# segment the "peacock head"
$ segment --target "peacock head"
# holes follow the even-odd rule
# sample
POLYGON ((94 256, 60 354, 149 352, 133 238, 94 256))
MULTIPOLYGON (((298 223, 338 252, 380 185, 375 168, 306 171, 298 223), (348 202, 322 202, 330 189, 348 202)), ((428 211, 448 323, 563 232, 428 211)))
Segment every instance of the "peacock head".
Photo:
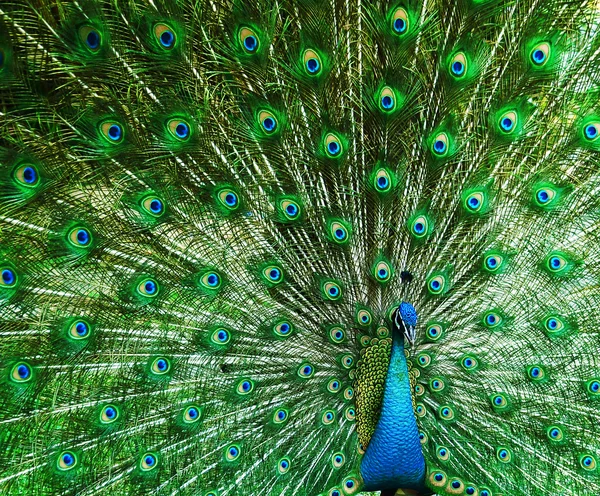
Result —
POLYGON ((417 314, 413 305, 403 301, 399 306, 394 315, 394 319, 393 319, 395 330, 401 333, 402 336, 410 342, 411 346, 413 345, 416 337, 417 314))

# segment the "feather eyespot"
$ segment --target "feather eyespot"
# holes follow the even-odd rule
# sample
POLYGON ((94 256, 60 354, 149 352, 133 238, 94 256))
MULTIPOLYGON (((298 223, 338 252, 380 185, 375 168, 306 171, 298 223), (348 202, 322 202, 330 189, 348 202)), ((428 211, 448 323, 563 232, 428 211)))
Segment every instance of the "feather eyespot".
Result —
POLYGON ((341 141, 336 135, 332 133, 328 133, 324 139, 324 144, 326 153, 328 157, 332 158, 336 158, 340 157, 343 151, 343 147, 341 141))
POLYGON ((502 316, 495 312, 487 312, 484 316, 483 321, 484 325, 489 328, 496 328, 500 326, 503 322, 503 320, 502 316))
POLYGON ((496 455, 498 460, 503 463, 509 463, 512 459, 512 455, 511 451, 507 448, 503 447, 499 447, 496 451, 496 455))
POLYGON ((600 123, 592 122, 585 125, 583 130, 585 139, 591 142, 596 141, 600 133, 600 123))
POLYGON ((173 137, 180 141, 186 141, 190 138, 191 134, 191 128, 189 124, 185 121, 178 118, 168 120, 167 124, 167 128, 172 137, 173 137))
POLYGON ((597 467, 597 462, 595 456, 591 454, 582 454, 579 459, 580 465, 584 470, 589 471, 595 471, 597 467))
POLYGON ((436 449, 436 455, 439 460, 444 461, 448 461, 450 458, 450 451, 445 447, 441 446, 436 449))
POLYGON ((259 39, 257 35, 254 30, 248 27, 242 27, 239 31, 238 37, 242 47, 244 51, 248 54, 253 54, 257 52, 259 48, 260 44, 259 39))
POLYGON ((432 324, 427 327, 426 333, 428 338, 432 340, 437 340, 441 337, 443 333, 443 329, 441 325, 437 324, 432 324))
POLYGON ((459 52, 454 55, 450 62, 449 66, 450 72, 453 77, 457 79, 461 79, 466 75, 467 71, 467 58, 463 52, 459 52))
POLYGON ((373 271, 375 278, 378 282, 383 283, 389 282, 393 275, 393 271, 389 263, 383 260, 377 263, 374 268, 373 271))
POLYGON ((352 407, 347 407, 344 413, 344 415, 347 420, 351 422, 354 421, 356 417, 356 413, 354 408, 352 407))
POLYGON ((29 188, 35 188, 39 183, 39 174, 36 168, 33 164, 22 164, 15 170, 14 175, 15 180, 22 185, 29 188))
POLYGON ((518 116, 515 111, 509 111, 500 116, 498 122, 498 126, 502 133, 509 134, 514 131, 517 124, 518 116))
POLYGON ((530 59, 535 67, 543 67, 548 62, 551 52, 551 45, 547 42, 542 42, 533 47, 530 53, 530 59))
POLYGON ((329 281, 324 283, 322 287, 325 297, 330 300, 335 301, 339 300, 342 296, 342 292, 341 288, 337 283, 329 281))
POLYGON ((156 38, 160 46, 165 49, 168 50, 172 49, 176 43, 176 36, 174 31, 169 25, 162 23, 157 23, 154 27, 153 31, 156 38))
POLYGON ((329 331, 329 336, 331 340, 335 343, 339 343, 343 342, 345 337, 345 333, 343 329, 340 327, 332 327, 329 331))
POLYGON ((546 187, 541 187, 535 191, 534 201, 540 206, 545 206, 552 202, 556 196, 557 192, 555 188, 548 186, 544 186, 546 187))
POLYGON ((343 486, 345 494, 349 495, 354 494, 359 490, 359 484, 358 480, 353 477, 349 477, 343 480, 343 486))
POLYGON ((12 368, 10 372, 10 378, 13 382, 18 383, 23 383, 27 382, 31 380, 33 376, 33 372, 31 366, 25 362, 17 362, 12 368))
POLYGON ((120 415, 120 409, 116 405, 112 404, 107 405, 103 406, 100 412, 100 422, 103 424, 111 424, 115 422, 119 419, 120 415))
POLYGON ((392 181, 389 173, 385 168, 381 168, 375 172, 373 182, 374 180, 374 186, 376 190, 381 193, 385 193, 389 192, 392 188, 392 181))
POLYGON ((279 408, 274 412, 273 417, 273 422, 276 424, 281 424, 285 423, 288 419, 289 418, 289 414, 287 410, 283 408, 279 408))
POLYGON ((138 294, 144 297, 152 298, 158 295, 160 288, 157 282, 153 279, 149 278, 145 278, 138 284, 137 289, 138 294))
POLYGON ((282 459, 278 461, 277 468, 279 474, 282 475, 288 472, 290 468, 291 464, 289 458, 282 458, 282 459))
POLYGON ((0 269, 1 273, 0 274, 0 288, 14 288, 18 282, 18 278, 15 272, 12 268, 5 267, 0 269))
POLYGON ((563 440, 564 438, 564 434, 562 428, 554 425, 549 427, 548 428, 546 432, 547 436, 551 441, 555 442, 559 442, 563 440))
POLYGON ((185 408, 183 414, 183 421, 188 424, 192 424, 196 422, 200 419, 201 413, 198 407, 194 405, 190 405, 185 408))
POLYGON ((429 222, 426 216, 422 215, 416 218, 411 222, 410 229, 411 233, 415 238, 420 239, 424 237, 428 234, 429 230, 429 222))
POLYGON ((68 471, 73 469, 77 466, 78 462, 78 457, 74 452, 70 451, 63 451, 59 456, 57 460, 57 468, 62 471, 68 471))
POLYGON ((293 221, 299 219, 301 216, 301 209, 300 205, 296 201, 289 199, 282 199, 279 203, 279 208, 286 220, 293 221))
POLYGON ((445 384, 443 380, 441 378, 437 377, 438 378, 434 378, 429 381, 429 387, 432 392, 439 392, 444 390, 445 388, 445 384))
POLYGON ((238 384, 236 388, 237 393, 241 395, 247 395, 253 391, 255 386, 254 381, 253 381, 249 379, 242 379, 238 384))
POLYGON ((121 124, 114 121, 109 120, 101 123, 100 126, 100 133, 109 143, 113 144, 117 144, 121 142, 124 138, 124 130, 121 124))
POLYGON ((438 295, 443 293, 446 284, 445 277, 441 275, 436 275, 431 277, 430 277, 427 283, 427 287, 429 292, 434 295, 438 295))
POLYGON ((547 269, 552 273, 558 274, 565 271, 568 267, 568 261, 565 257, 558 253, 554 253, 547 257, 546 264, 547 269))
POLYGON ((290 322, 286 321, 282 321, 282 322, 277 323, 273 328, 274 333, 278 336, 282 337, 286 337, 290 335, 293 331, 293 327, 290 322))
POLYGON ((144 454, 141 458, 139 466, 143 472, 147 472, 155 469, 158 465, 158 460, 157 456, 153 453, 148 453, 144 454))
POLYGON ((379 94, 378 104, 381 110, 386 113, 390 113, 394 111, 397 105, 396 96, 393 90, 388 86, 384 86, 381 90, 379 94))
POLYGON ((90 246, 92 242, 92 236, 89 230, 85 228, 81 227, 77 227, 70 230, 68 235, 68 239, 70 243, 74 246, 78 248, 86 248, 90 246))
POLYGON ((485 198, 483 192, 474 192, 467 196, 464 203, 465 207, 468 211, 473 213, 477 212, 481 210, 484 203, 485 198))
POLYGON ((310 364, 306 362, 302 364, 299 367, 297 372, 299 377, 304 378, 309 378, 313 376, 315 371, 314 367, 310 364))
POLYGON ((231 338, 230 332, 226 329, 222 328, 218 328, 212 333, 211 340, 214 344, 220 345, 224 345, 228 344, 231 338))
POLYGON ((468 355, 467 355, 461 359, 461 365, 464 370, 469 371, 475 370, 478 366, 478 362, 476 358, 472 356, 468 355))
POLYGON ((278 127, 278 122, 276 117, 270 111, 263 110, 258 113, 258 119, 261 126, 262 131, 267 135, 271 135, 277 131, 278 127))
POLYGON ((431 484, 437 487, 441 487, 445 486, 447 481, 447 477, 445 473, 444 472, 439 470, 434 470, 436 471, 432 471, 429 477, 429 482, 430 480, 431 484))
POLYGON ((428 367, 431 363, 431 356, 426 352, 420 352, 417 357, 417 361, 418 365, 424 368, 428 367))
POLYGON ((151 365, 150 370, 153 374, 158 376, 167 374, 170 370, 171 366, 170 360, 164 357, 158 357, 153 360, 151 365))
POLYGON ((455 418, 455 414, 454 410, 451 406, 447 405, 443 405, 438 408, 438 413, 441 419, 449 421, 454 419, 455 418))
POLYGON ((308 49, 304 51, 302 59, 303 59, 303 65, 306 73, 310 76, 317 76, 321 73, 322 69, 322 61, 320 55, 316 51, 311 49, 308 49))
POLYGON ((403 8, 399 7, 394 12, 391 19, 391 26, 393 33, 400 36, 406 34, 409 29, 409 19, 407 11, 403 8))
POLYGON ((438 157, 444 157, 448 152, 448 146, 449 142, 448 135, 442 132, 435 136, 432 142, 432 153, 438 157))
POLYGON ((359 324, 363 326, 367 326, 371 324, 372 318, 370 312, 364 309, 362 309, 357 312, 357 320, 359 324))
POLYGON ((322 413, 321 418, 321 422, 325 425, 330 425, 334 423, 335 419, 335 412, 332 410, 326 410, 322 413))
POLYGON ((85 25, 79 28, 79 36, 81 41, 88 50, 93 53, 96 53, 100 50, 102 42, 102 37, 100 33, 97 29, 89 25, 85 25))
POLYGON ((342 467, 345 463, 345 456, 343 453, 339 452, 338 453, 334 453, 332 456, 332 464, 335 469, 338 469, 342 467))
POLYGON ((489 272, 494 273, 498 272, 503 264, 504 258, 499 255, 492 254, 485 257, 484 260, 484 269, 489 272))
POLYGON ((82 320, 76 320, 69 326, 68 331, 68 337, 75 340, 80 340, 85 339, 89 337, 91 332, 90 325, 86 321, 82 320))
POLYGON ((354 364, 354 358, 350 355, 344 355, 341 360, 342 366, 347 369, 351 368, 354 364))
POLYGON ((164 212, 164 205, 162 201, 158 197, 150 195, 146 197, 141 201, 141 205, 144 210, 151 215, 155 217, 160 217, 164 212))
POLYGON ((278 284, 282 282, 284 277, 282 269, 280 267, 273 265, 269 265, 263 269, 262 273, 269 283, 274 284, 278 284))
POLYGON ((234 211, 238 209, 239 205, 239 201, 238 194, 233 190, 229 188, 222 188, 217 192, 216 197, 218 201, 223 207, 229 211, 234 211))
POLYGON ((221 287, 222 283, 222 277, 215 271, 207 271, 200 277, 199 281, 201 285, 205 288, 213 291, 217 290, 221 287))

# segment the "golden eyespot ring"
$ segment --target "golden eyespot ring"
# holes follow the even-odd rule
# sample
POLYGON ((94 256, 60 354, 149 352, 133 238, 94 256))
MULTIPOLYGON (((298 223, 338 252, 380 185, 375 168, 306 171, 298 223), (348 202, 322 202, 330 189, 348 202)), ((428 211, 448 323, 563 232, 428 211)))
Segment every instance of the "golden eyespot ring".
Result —
POLYGON ((449 460, 450 456, 450 452, 447 448, 443 446, 439 446, 436 450, 436 457, 442 461, 446 461, 449 460))
POLYGON ((322 69, 322 61, 320 55, 316 51, 311 49, 308 49, 304 51, 302 58, 304 69, 307 75, 312 76, 317 76, 321 73, 322 69))
POLYGON ((151 367, 151 372, 156 375, 162 375, 166 374, 170 371, 171 365, 170 360, 164 357, 158 357, 153 360, 151 367))
POLYGON ((238 194, 231 189, 227 188, 220 189, 217 194, 217 197, 220 203, 226 208, 231 211, 237 210, 240 204, 238 194))
POLYGON ((273 417, 273 422, 276 424, 281 424, 287 421, 289 417, 289 413, 287 409, 281 408, 279 408, 274 412, 273 417))
POLYGON ((549 59, 551 54, 551 45, 547 42, 542 42, 533 47, 530 53, 530 59, 533 65, 537 67, 541 67, 545 66, 549 59))
POLYGON ((371 340, 370 336, 366 335, 364 335, 360 337, 360 342, 361 346, 365 347, 369 345, 371 341, 371 340))
POLYGON ((164 23, 158 23, 154 25, 153 31, 156 38, 159 44, 163 49, 167 50, 171 50, 176 45, 177 39, 176 35, 173 29, 168 25, 164 23))
POLYGON ((344 330, 340 327, 335 326, 337 327, 332 327, 329 332, 330 337, 332 341, 336 343, 340 343, 344 341, 345 335, 345 334, 344 330))
POLYGON ((255 385, 253 380, 248 379, 242 379, 238 384, 236 388, 238 394, 243 395, 247 395, 251 393, 254 389, 255 385))
POLYGON ((11 368, 10 376, 13 381, 17 383, 23 383, 27 382, 31 380, 33 376, 33 372, 31 366, 25 362, 18 362, 11 368))
POLYGON ((164 211, 164 205, 161 199, 155 196, 151 195, 146 197, 142 200, 141 205, 144 210, 151 215, 155 217, 159 217, 163 215, 164 211))
POLYGON ((584 454, 582 455, 581 455, 579 460, 582 468, 587 471, 592 471, 596 470, 597 466, 597 462, 595 456, 591 454, 584 454))
POLYGON ((332 410, 327 410, 322 413, 321 419, 323 424, 326 425, 332 425, 335 420, 335 412, 332 410))
POLYGON ((350 495, 354 494, 358 492, 360 488, 360 486, 357 480, 353 477, 347 477, 342 483, 344 494, 349 495, 350 495))
POLYGON ((280 283, 283 279, 283 272, 279 266, 271 265, 263 269, 263 274, 269 282, 275 284, 280 283))
POLYGON ((503 447, 499 447, 496 451, 496 455, 498 460, 503 463, 508 463, 512 460, 512 455, 511 451, 507 448, 503 447))
POLYGON ((341 382, 336 378, 332 378, 328 383, 327 388, 329 392, 334 393, 338 392, 341 386, 341 382))
POLYGON ((342 154, 343 150, 342 144, 340 140, 337 136, 332 133, 329 133, 325 136, 324 143, 326 153, 329 157, 334 158, 338 157, 342 154))
POLYGON ((396 108, 397 103, 396 100, 396 96, 393 90, 389 86, 385 86, 380 92, 379 97, 379 101, 378 103, 382 111, 388 113, 393 112, 396 108))
POLYGON ((418 417, 424 417, 427 413, 427 411, 424 404, 422 403, 417 403, 415 407, 415 412, 418 417))
POLYGON ((157 282, 153 279, 149 278, 145 278, 138 284, 137 289, 138 293, 143 296, 152 298, 158 295, 160 288, 157 282))
POLYGON ((284 474, 288 472, 290 468, 291 464, 289 458, 282 458, 278 463, 277 467, 280 474, 284 474))
POLYGON ((28 188, 34 188, 39 185, 40 178, 37 169, 33 164, 28 163, 26 164, 22 164, 15 170, 14 174, 14 178, 22 185, 28 188))
POLYGON ((331 236, 335 241, 340 243, 346 241, 348 238, 348 231, 345 226, 338 222, 332 222, 330 228, 331 236))
POLYGON ((88 50, 93 53, 97 53, 101 49, 102 43, 102 36, 99 30, 92 26, 88 25, 84 25, 79 28, 79 36, 81 41, 86 48, 88 50))
POLYGON ((185 408, 183 415, 183 421, 188 424, 197 422, 200 418, 201 414, 201 410, 195 405, 190 405, 185 408))
POLYGON ((356 413, 354 407, 351 406, 346 408, 344 413, 345 417, 348 421, 354 421, 356 417, 356 413))
POLYGON ((387 170, 381 167, 375 174, 374 179, 374 186, 377 191, 382 192, 387 192, 391 190, 392 186, 392 181, 389 174, 387 170))
POLYGON ((457 52, 451 60, 449 66, 449 70, 451 75, 456 79, 461 79, 467 74, 468 66, 467 58, 463 52, 457 52))
POLYGON ((78 458, 76 454, 71 451, 63 451, 59 456, 57 460, 57 468, 62 471, 66 471, 74 469, 78 463, 78 458))
POLYGON ((445 156, 448 152, 449 139, 447 133, 441 132, 436 135, 432 141, 431 149, 434 155, 441 157, 445 156))
POLYGON ((354 359, 352 356, 352 355, 347 354, 343 356, 341 362, 342 362, 342 366, 347 369, 351 368, 354 364, 354 359))
POLYGON ((262 130, 265 134, 270 135, 276 132, 278 128, 278 122, 276 117, 270 111, 263 110, 258 113, 258 120, 260 124, 262 130))
POLYGON ((418 384, 414 386, 415 393, 418 397, 419 396, 423 395, 425 391, 424 387, 420 384, 418 384))
POLYGON ((547 430, 547 434, 548 438, 552 441, 559 442, 563 440, 564 438, 564 434, 562 429, 558 426, 550 426, 547 430))
POLYGON ((78 248, 86 248, 90 246, 93 240, 92 235, 89 230, 83 227, 77 227, 70 230, 68 234, 68 239, 70 243, 74 246, 78 248))
POLYGON ((118 122, 110 120, 106 120, 100 124, 100 131, 102 135, 109 143, 113 144, 117 144, 121 142, 124 138, 124 130, 122 125, 118 122))
POLYGON ((389 336, 391 334, 390 333, 387 327, 381 326, 377 328, 377 334, 378 338, 383 339, 389 336))
POLYGON ((345 463, 345 456, 342 452, 337 452, 332 455, 332 464, 334 468, 338 469, 342 467, 345 463))
POLYGON ((226 448, 225 456, 227 461, 233 461, 237 459, 240 455, 241 453, 241 449, 239 445, 233 444, 226 448))
POLYGON ((158 464, 158 460, 157 456, 153 453, 149 452, 144 454, 141 458, 140 463, 140 469, 145 472, 152 470, 156 468, 158 464))
POLYGON ((225 345, 229 343, 231 338, 231 334, 227 329, 223 328, 217 328, 212 334, 211 338, 212 342, 218 345, 225 345))
POLYGON ((380 261, 376 266, 374 271, 376 279, 381 282, 386 282, 390 280, 392 276, 392 271, 390 265, 384 261, 380 261))
POLYGON ((201 285, 210 290, 215 290, 219 289, 222 283, 222 279, 220 275, 215 271, 207 271, 200 277, 200 281, 201 285))
POLYGON ((404 8, 398 7, 394 12, 391 18, 391 28, 393 33, 399 36, 401 36, 407 33, 410 27, 408 13, 404 8))
POLYGON ((413 220, 411 224, 411 233, 417 238, 422 238, 428 234, 429 228, 429 220, 424 216, 422 215, 413 220))
POLYGON ((498 126, 501 132, 506 134, 510 134, 515 130, 518 123, 518 114, 514 111, 508 111, 501 116, 498 121, 498 126))
POLYGON ((119 419, 120 415, 120 410, 115 404, 109 404, 102 407, 100 415, 100 420, 102 424, 110 424, 115 422, 119 419))
POLYGON ((366 326, 370 324, 372 319, 371 315, 368 311, 363 309, 363 310, 358 311, 357 316, 357 320, 359 324, 366 326))
POLYGON ((484 204, 485 199, 485 195, 481 192, 474 192, 467 196, 465 200, 465 207, 468 211, 472 212, 476 212, 480 211, 484 204))
POLYGON ((424 352, 420 352, 422 353, 419 353, 416 360, 418 365, 424 368, 430 365, 431 361, 431 357, 428 353, 424 352))
POLYGON ((344 394, 344 398, 349 401, 350 400, 352 400, 354 396, 354 391, 352 387, 349 387, 345 389, 344 394))
POLYGON ((433 377, 429 382, 429 386, 431 391, 433 392, 437 392, 441 391, 446 388, 445 387, 445 383, 444 382, 441 378, 437 377, 433 377))
POLYGON ((487 255, 484 260, 484 268, 490 272, 494 272, 498 270, 501 266, 503 262, 503 257, 498 255, 487 255))
POLYGON ((287 199, 283 199, 279 204, 281 211, 285 217, 289 220, 295 220, 299 218, 301 214, 301 209, 298 203, 294 201, 287 199))
POLYGON ((445 279, 441 274, 436 276, 432 277, 428 280, 427 286, 430 293, 435 295, 440 294, 444 291, 445 285, 445 279))
POLYGON ((243 27, 239 29, 238 37, 239 41, 242 47, 247 54, 253 54, 257 52, 260 46, 260 42, 259 38, 255 32, 251 28, 247 27, 243 27))
POLYGON ((315 372, 315 368, 310 364, 306 362, 300 365, 298 369, 298 375, 302 378, 309 378, 313 376, 315 372))
POLYGON ((441 419, 449 421, 454 419, 455 415, 454 411, 452 407, 448 405, 443 405, 439 407, 438 412, 441 419))
POLYGON ((505 408, 508 404, 508 402, 505 396, 501 394, 494 394, 496 395, 492 395, 490 399, 491 399, 492 405, 495 408, 500 408, 498 409, 505 408))
POLYGON ((551 333, 555 333, 561 331, 564 327, 564 323, 559 317, 555 316, 548 316, 544 322, 544 326, 547 331, 551 333))
POLYGON ((553 188, 546 186, 539 188, 535 191, 535 200, 538 205, 545 205, 552 202, 552 201, 556 195, 556 191, 553 188))
POLYGON ((547 259, 546 264, 547 268, 552 272, 560 272, 565 268, 567 264, 567 260, 562 256, 558 254, 551 254, 547 259))
POLYGON ((273 329, 275 333, 279 336, 285 337, 290 335, 293 331, 293 328, 292 324, 287 321, 283 321, 275 325, 273 329))
POLYGON ((68 329, 68 335, 71 339, 78 340, 87 339, 90 335, 91 329, 90 324, 83 320, 74 320, 68 329))
POLYGON ((432 471, 429 477, 429 482, 430 480, 431 484, 437 487, 442 487, 446 485, 447 479, 446 473, 440 470, 435 470, 433 471, 432 471))
POLYGON ((175 118, 168 121, 167 128, 170 134, 175 138, 180 141, 187 141, 190 137, 192 133, 191 127, 188 122, 179 118, 175 118))
POLYGON ((331 300, 337 300, 341 298, 342 294, 341 288, 337 283, 331 282, 326 282, 323 286, 324 292, 327 298, 331 300))

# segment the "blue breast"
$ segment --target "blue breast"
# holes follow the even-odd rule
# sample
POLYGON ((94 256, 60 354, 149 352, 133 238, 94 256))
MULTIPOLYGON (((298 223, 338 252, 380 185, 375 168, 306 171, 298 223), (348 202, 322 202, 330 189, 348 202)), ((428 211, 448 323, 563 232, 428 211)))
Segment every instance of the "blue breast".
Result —
POLYGON ((361 474, 365 483, 365 489, 370 491, 386 489, 414 489, 418 491, 424 490, 425 462, 422 452, 411 397, 411 389, 402 339, 398 332, 394 332, 391 358, 385 385, 382 409, 377 426, 361 463, 361 474))

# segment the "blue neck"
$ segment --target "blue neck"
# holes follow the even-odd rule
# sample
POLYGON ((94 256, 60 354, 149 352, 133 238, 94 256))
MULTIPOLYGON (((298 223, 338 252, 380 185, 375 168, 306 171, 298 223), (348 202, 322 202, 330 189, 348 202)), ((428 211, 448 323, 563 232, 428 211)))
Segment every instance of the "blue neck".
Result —
POLYGON ((387 489, 413 489, 419 491, 424 490, 425 461, 422 453, 418 430, 414 414, 411 393, 411 388, 402 339, 398 331, 394 331, 391 358, 386 380, 381 414, 375 431, 371 439, 361 463, 361 474, 365 483, 364 489, 368 491, 387 489))

